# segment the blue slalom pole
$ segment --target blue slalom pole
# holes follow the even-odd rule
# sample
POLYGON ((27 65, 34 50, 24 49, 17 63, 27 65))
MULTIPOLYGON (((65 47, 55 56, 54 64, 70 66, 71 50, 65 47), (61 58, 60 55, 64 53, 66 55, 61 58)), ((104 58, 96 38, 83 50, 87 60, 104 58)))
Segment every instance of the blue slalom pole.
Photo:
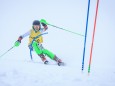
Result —
POLYGON ((87 13, 86 26, 85 34, 84 43, 83 53, 82 66, 82 72, 84 69, 84 61, 85 55, 86 45, 87 33, 88 24, 89 14, 90 2, 90 0, 88 0, 88 8, 87 13))

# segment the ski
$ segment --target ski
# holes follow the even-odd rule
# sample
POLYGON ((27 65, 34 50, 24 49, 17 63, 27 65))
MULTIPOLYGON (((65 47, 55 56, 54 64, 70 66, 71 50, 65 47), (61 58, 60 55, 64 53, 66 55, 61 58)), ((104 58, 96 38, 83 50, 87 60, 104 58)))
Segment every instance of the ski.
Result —
POLYGON ((56 64, 51 63, 48 61, 43 62, 39 62, 31 60, 32 61, 26 61, 29 62, 41 64, 48 65, 54 65, 61 66, 65 66, 65 63, 64 62, 54 63, 56 64))

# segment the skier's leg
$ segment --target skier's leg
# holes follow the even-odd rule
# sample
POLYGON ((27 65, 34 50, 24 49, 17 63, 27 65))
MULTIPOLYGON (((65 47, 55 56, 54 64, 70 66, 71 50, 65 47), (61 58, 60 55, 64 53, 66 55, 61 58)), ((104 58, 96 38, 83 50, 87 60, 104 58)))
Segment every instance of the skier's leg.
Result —
POLYGON ((54 54, 48 50, 46 49, 44 49, 42 50, 43 54, 47 55, 50 59, 54 59, 55 54, 54 54))
POLYGON ((39 48, 38 43, 34 41, 32 45, 33 48, 38 55, 41 54, 42 54, 42 50, 39 48))
POLYGON ((40 57, 44 63, 45 64, 49 63, 48 62, 43 54, 39 54, 40 57))
POLYGON ((59 66, 64 65, 64 61, 63 63, 61 59, 59 59, 55 54, 54 59, 57 63, 58 65, 59 66))
POLYGON ((57 61, 55 62, 61 61, 57 56, 48 50, 46 49, 44 49, 42 50, 45 55, 46 55, 51 59, 57 61))
POLYGON ((64 63, 60 60, 62 59, 60 59, 54 54, 48 50, 47 49, 43 49, 45 50, 42 50, 45 55, 46 55, 53 60, 57 62, 59 66, 63 64, 64 63))
POLYGON ((43 53, 39 46, 38 47, 38 43, 34 41, 32 45, 33 47, 33 48, 37 54, 42 60, 44 63, 45 64, 49 63, 48 62, 43 54, 43 53))
POLYGON ((62 62, 61 59, 59 59, 55 54, 54 59, 56 62, 62 62))
MULTIPOLYGON (((32 47, 33 45, 33 48, 37 54, 41 57, 42 61, 45 59, 43 58, 47 59, 45 58, 44 54, 48 56, 50 59, 55 60, 58 64, 60 66, 59 64, 62 63, 61 59, 60 59, 54 54, 48 50, 46 49, 42 49, 39 47, 37 42, 33 42, 32 47)), ((46 61, 47 61, 48 60, 46 60, 46 61)))

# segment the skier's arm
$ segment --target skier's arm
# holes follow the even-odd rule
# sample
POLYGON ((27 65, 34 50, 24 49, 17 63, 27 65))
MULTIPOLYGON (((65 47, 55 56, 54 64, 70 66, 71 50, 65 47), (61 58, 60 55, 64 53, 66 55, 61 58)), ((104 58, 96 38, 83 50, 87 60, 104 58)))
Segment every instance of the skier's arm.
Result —
POLYGON ((18 40, 20 43, 22 39, 30 35, 30 31, 27 32, 23 34, 24 35, 19 36, 18 40))
POLYGON ((24 38, 30 35, 30 31, 26 32, 25 34, 21 35, 22 37, 23 38, 24 38))
POLYGON ((17 41, 16 41, 14 45, 17 46, 19 46, 21 42, 22 39, 29 35, 30 35, 30 31, 29 31, 24 34, 20 36, 19 37, 17 41))

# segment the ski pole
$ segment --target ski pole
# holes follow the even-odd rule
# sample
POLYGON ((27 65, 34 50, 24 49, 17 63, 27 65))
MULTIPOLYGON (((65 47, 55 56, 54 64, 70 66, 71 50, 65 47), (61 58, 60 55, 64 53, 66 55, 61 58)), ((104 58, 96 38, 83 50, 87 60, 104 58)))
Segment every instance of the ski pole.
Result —
POLYGON ((84 37, 85 36, 79 33, 74 32, 63 28, 50 24, 47 25, 49 25, 56 28, 69 32, 77 35, 82 36, 84 37))
POLYGON ((77 35, 84 37, 84 35, 82 35, 82 34, 71 31, 60 27, 47 23, 45 19, 41 19, 40 22, 43 23, 44 23, 50 26, 63 30, 77 35))
POLYGON ((0 56, 1 57, 2 57, 15 47, 14 45, 13 47, 12 47, 9 49, 4 53, 0 56))

